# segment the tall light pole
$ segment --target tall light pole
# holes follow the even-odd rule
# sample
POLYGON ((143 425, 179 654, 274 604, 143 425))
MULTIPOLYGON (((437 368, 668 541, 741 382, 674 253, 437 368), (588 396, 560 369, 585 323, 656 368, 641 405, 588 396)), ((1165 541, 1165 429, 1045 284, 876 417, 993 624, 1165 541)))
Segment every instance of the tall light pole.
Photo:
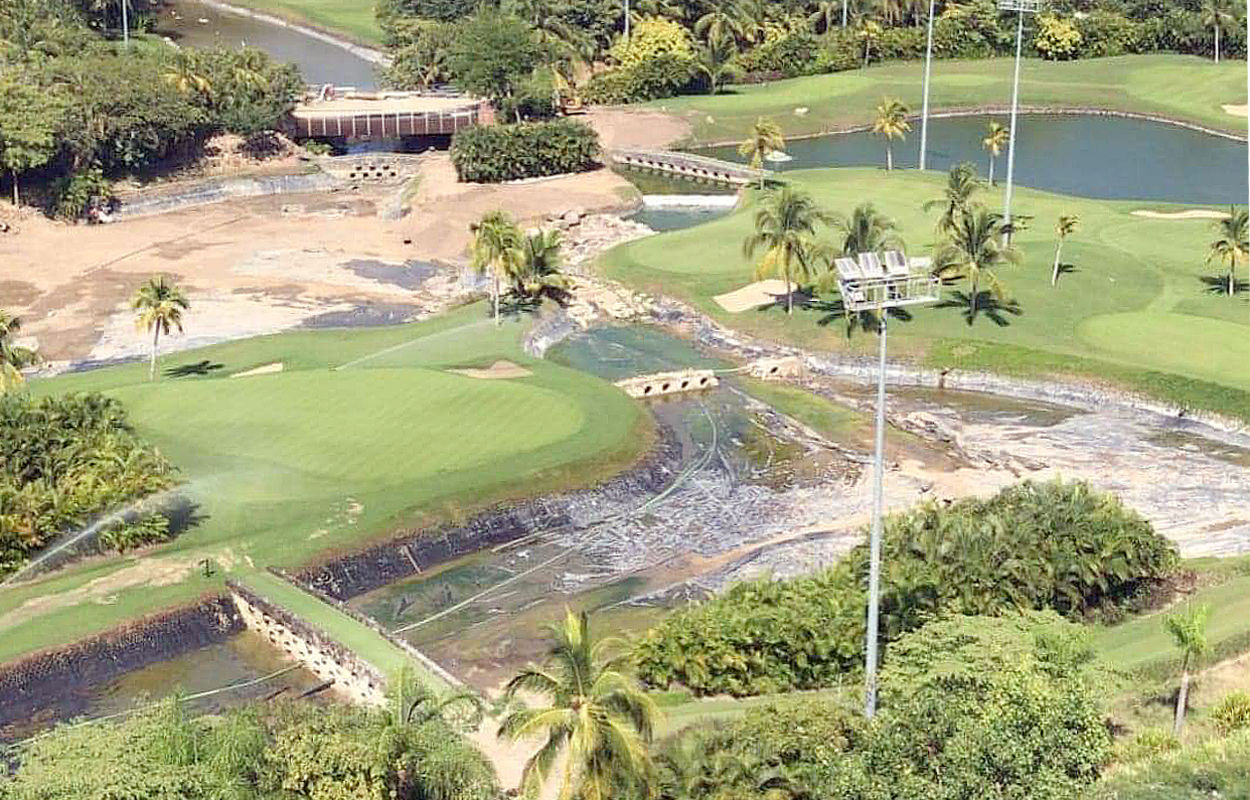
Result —
POLYGON ((1022 46, 1023 22, 1025 13, 1036 13, 1041 10, 1043 0, 998 0, 998 8, 1003 11, 1016 11, 1018 19, 1017 24, 1016 51, 1014 70, 1012 102, 1010 118, 1009 146, 1004 210, 1003 214, 1004 242, 1009 241, 1011 228, 1011 209, 1014 180, 1014 168, 1017 133, 1018 109, 1022 46))
POLYGON ((848 4, 849 0, 842 0, 841 28, 845 28, 848 23, 848 4))
POLYGON ((629 0, 624 0, 624 38, 628 41, 630 34, 630 4, 629 0))
POLYGON ((933 41, 935 0, 929 0, 926 54, 923 83, 922 118, 918 168, 922 171, 926 169, 927 139, 927 132, 929 116, 929 94, 933 41))
POLYGON ((128 0, 120 0, 121 10, 121 18, 123 30, 123 43, 124 47, 128 47, 128 0))
POLYGON ((834 260, 844 307, 848 315, 871 311, 879 316, 879 335, 876 422, 874 448, 873 503, 870 535, 870 554, 865 665, 865 715, 870 718, 875 715, 877 700, 881 550, 884 504, 884 459, 886 398, 885 379, 887 346, 886 333, 886 317, 889 309, 936 302, 940 295, 940 282, 932 272, 930 258, 907 258, 902 252, 888 251, 883 254, 860 253, 857 260, 845 257, 834 260))

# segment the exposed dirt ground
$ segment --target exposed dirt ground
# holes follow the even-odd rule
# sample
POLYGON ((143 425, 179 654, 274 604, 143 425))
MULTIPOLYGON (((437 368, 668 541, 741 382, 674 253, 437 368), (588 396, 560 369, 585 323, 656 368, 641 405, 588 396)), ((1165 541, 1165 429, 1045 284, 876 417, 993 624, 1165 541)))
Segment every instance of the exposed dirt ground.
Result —
MULTIPOLYGON (((469 225, 484 213, 502 207, 526 225, 571 209, 608 210, 627 206, 633 193, 627 181, 608 170, 507 185, 460 184, 446 154, 433 154, 423 164, 411 214, 399 220, 381 220, 376 211, 396 192, 395 188, 348 189, 327 193, 239 199, 105 225, 68 225, 31 213, 5 215, 13 230, 0 234, 0 308, 23 318, 23 332, 53 364, 136 356, 142 354, 147 338, 134 329, 128 303, 137 286, 157 272, 169 275, 185 285, 193 307, 186 316, 186 334, 167 338, 166 349, 179 349, 295 327, 319 316, 378 306, 418 315, 435 311, 467 292, 455 265, 463 262, 469 239, 469 225), (411 261, 436 261, 448 266, 416 287, 400 273, 411 261)), ((663 147, 687 134, 685 124, 653 113, 606 109, 583 117, 601 133, 605 147, 663 147)))

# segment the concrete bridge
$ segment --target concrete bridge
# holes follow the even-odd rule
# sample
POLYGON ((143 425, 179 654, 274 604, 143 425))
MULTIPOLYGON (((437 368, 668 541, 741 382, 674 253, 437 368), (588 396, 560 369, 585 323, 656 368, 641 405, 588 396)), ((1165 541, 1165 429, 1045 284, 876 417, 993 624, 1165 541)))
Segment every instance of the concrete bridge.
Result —
POLYGON ((615 385, 632 397, 642 398, 709 389, 719 385, 719 379, 712 370, 696 370, 693 369, 637 376, 617 381, 615 385))
POLYGON ((745 165, 694 154, 672 151, 632 150, 614 150, 609 153, 610 161, 619 166, 662 173, 699 180, 703 180, 740 186, 758 182, 772 176, 772 171, 755 169, 745 165))
POLYGON ((348 92, 336 93, 332 86, 296 105, 290 115, 287 132, 296 138, 386 139, 407 136, 447 135, 490 121, 493 117, 487 103, 470 97, 421 94, 417 92, 348 92))

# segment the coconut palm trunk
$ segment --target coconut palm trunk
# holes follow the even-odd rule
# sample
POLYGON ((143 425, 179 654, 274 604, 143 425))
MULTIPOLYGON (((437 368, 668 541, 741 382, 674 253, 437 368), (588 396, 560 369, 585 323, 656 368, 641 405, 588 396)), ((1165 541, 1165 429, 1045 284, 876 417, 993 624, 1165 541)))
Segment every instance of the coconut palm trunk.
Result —
POLYGON ((13 184, 13 202, 14 206, 20 205, 19 192, 18 175, 16 171, 11 172, 13 184))
POLYGON ((155 380, 157 363, 159 338, 161 329, 159 324, 154 325, 154 333, 150 358, 149 380, 155 380))
POLYGON ((793 310, 793 293, 791 279, 791 273, 789 259, 787 255, 784 266, 784 279, 787 302, 787 315, 791 315, 793 310))
POLYGON ((1187 654, 1183 662, 1183 667, 1180 685, 1174 717, 1173 736, 1179 736, 1183 727, 1188 695, 1190 681, 1189 664, 1189 657, 1187 654))
POLYGON ((888 172, 892 171, 893 167, 892 150, 892 144, 891 140, 887 137, 887 170, 888 172))
POLYGON ((1215 62, 1216 64, 1220 63, 1221 49, 1221 26, 1217 23, 1215 26, 1215 62))
POLYGON ((1063 239, 1061 237, 1057 243, 1056 250, 1052 272, 1051 284, 1053 288, 1057 284, 1057 280, 1059 275, 1060 267, 1061 252, 1063 243, 1063 239))
POLYGON ((494 271, 492 283, 493 287, 492 295, 494 324, 497 326, 500 325, 500 282, 498 269, 499 265, 496 265, 496 270, 494 271))
POLYGON ((989 186, 994 186, 994 176, 995 158, 992 153, 989 158, 988 180, 989 186))

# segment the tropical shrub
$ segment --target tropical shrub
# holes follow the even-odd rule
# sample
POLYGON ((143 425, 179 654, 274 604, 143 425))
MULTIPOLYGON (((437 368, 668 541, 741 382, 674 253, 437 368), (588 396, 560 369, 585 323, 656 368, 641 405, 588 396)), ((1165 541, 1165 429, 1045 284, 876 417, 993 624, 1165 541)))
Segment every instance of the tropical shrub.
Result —
POLYGON ((1250 692, 1242 691, 1234 691, 1224 696, 1211 712, 1211 717, 1220 731, 1225 735, 1238 731, 1250 729, 1250 692))
MULTIPOLYGON (((1023 482, 987 499, 963 499, 947 507, 929 503, 885 519, 881 600, 881 630, 887 642, 945 614, 1000 615, 1028 609, 1051 609, 1067 617, 1079 617, 1097 611, 1109 613, 1174 570, 1179 560, 1174 546, 1112 496, 1092 490, 1086 483, 1023 482)), ((858 668, 862 659, 868 547, 862 543, 831 569, 812 576, 782 581, 766 579, 737 585, 702 604, 672 614, 641 638, 635 652, 642 680, 657 687, 680 683, 698 694, 753 694, 831 686, 844 671, 858 668)))
POLYGON ((106 207, 110 204, 114 197, 111 185, 99 168, 92 168, 61 177, 54 183, 52 188, 50 213, 56 217, 67 220, 80 219, 91 206, 106 207))
POLYGON ((1078 32, 1077 47, 1079 57, 1086 58, 1114 56, 1139 51, 1139 38, 1138 26, 1120 14, 1103 11, 1095 11, 1074 19, 1073 23, 1067 23, 1078 32))
POLYGON ((696 56, 694 43, 691 33, 677 22, 661 17, 648 17, 641 20, 632 28, 630 37, 620 39, 610 52, 611 59, 621 67, 631 68, 659 58, 672 57, 682 61, 693 62, 696 56))
POLYGON ((587 102, 599 104, 620 104, 640 102, 674 96, 691 87, 696 78, 695 63, 668 53, 628 67, 622 66, 594 75, 581 90, 581 95, 587 102))
MULTIPOLYGON (((132 431, 120 402, 98 394, 72 395, 34 400, 25 395, 0 395, 0 576, 13 571, 51 538, 125 502, 173 485, 173 468, 160 453, 146 444, 132 431)), ((134 546, 160 534, 158 522, 119 535, 117 542, 134 546)))
POLYGON ((1117 745, 1116 750, 1116 761, 1124 763, 1130 763, 1153 757, 1180 748, 1180 741, 1168 730, 1161 728, 1153 727, 1140 730, 1127 740, 1117 745))
POLYGON ((1083 37, 1072 21, 1049 14, 1039 16, 1033 42, 1033 46, 1043 58, 1050 60, 1071 60, 1079 55, 1083 37))
POLYGON ((598 137, 594 130, 582 123, 569 120, 555 120, 545 122, 473 127, 457 133, 452 141, 451 159, 460 181, 489 183, 583 171, 595 168, 600 150, 598 137))
POLYGON ((766 74, 786 78, 815 73, 818 68, 817 56, 821 52, 820 41, 813 35, 804 31, 790 31, 772 38, 740 55, 738 61, 739 67, 748 74, 766 74))
POLYGON ((169 518, 161 514, 149 514, 129 521, 122 521, 107 528, 99 534, 99 542, 102 548, 123 553, 129 550, 166 541, 171 537, 169 518))

